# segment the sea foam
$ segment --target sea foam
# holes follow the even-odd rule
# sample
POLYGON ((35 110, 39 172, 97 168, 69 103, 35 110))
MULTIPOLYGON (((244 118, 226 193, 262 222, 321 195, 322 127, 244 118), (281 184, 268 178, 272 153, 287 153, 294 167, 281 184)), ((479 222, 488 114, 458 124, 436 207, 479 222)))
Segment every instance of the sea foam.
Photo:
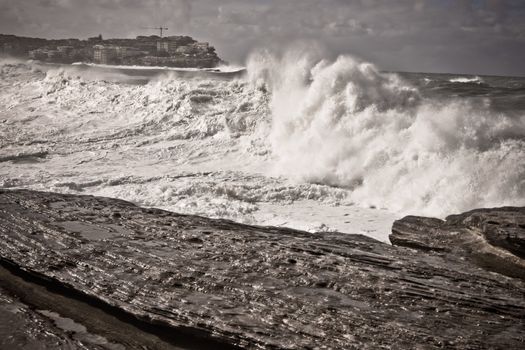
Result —
POLYGON ((388 208, 397 212, 440 215, 476 208, 509 205, 525 205, 525 117, 496 114, 465 101, 451 99, 445 103, 421 98, 418 91, 393 74, 380 73, 374 65, 348 56, 342 56, 333 61, 323 60, 301 49, 278 56, 263 52, 253 55, 247 69, 254 84, 265 84, 271 92, 272 125, 270 138, 275 161, 274 171, 279 175, 295 177, 297 180, 343 187, 350 190, 350 198, 359 203, 388 208))
MULTIPOLYGON (((0 130, 1 155, 47 152, 45 159, 36 159, 34 165, 12 162, 3 162, 0 183, 7 187, 23 187, 72 193, 80 192, 122 198, 143 205, 214 217, 224 217, 257 224, 291 222, 279 216, 284 210, 276 210, 274 221, 257 221, 255 213, 262 207, 279 208, 308 200, 334 211, 334 206, 357 206, 385 208, 400 215, 406 213, 439 216, 479 207, 525 204, 525 119, 523 114, 508 115, 494 112, 465 100, 434 100, 427 98, 398 75, 380 72, 374 65, 349 56, 342 56, 333 60, 323 59, 321 51, 292 50, 282 56, 264 52, 254 54, 248 62, 246 75, 228 79, 212 79, 208 77, 182 77, 168 71, 140 85, 126 83, 128 78, 122 71, 103 71, 70 67, 49 67, 30 62, 0 61, 0 113, 6 127, 0 130)), ((306 222, 308 212, 305 205, 295 222, 306 222)), ((336 222, 349 221, 343 218, 345 208, 336 222)))

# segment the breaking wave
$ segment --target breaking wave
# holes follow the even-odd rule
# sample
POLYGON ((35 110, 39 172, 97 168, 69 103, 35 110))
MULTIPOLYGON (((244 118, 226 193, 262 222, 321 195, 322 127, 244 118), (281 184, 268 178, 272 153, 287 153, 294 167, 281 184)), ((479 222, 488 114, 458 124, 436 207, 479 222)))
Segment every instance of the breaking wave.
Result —
POLYGON ((0 132, 1 154, 46 154, 45 160, 56 166, 21 178, 4 178, 4 184, 34 187, 63 191, 83 191, 128 199, 149 205, 184 210, 184 205, 203 215, 233 216, 235 212, 253 212, 258 202, 311 200, 385 208, 402 213, 441 215, 482 207, 525 204, 525 116, 497 113, 463 100, 434 100, 427 98, 398 75, 382 73, 372 64, 345 55, 331 61, 305 50, 293 50, 283 55, 262 52, 253 54, 248 63, 246 75, 227 78, 206 75, 182 76, 169 71, 148 77, 139 84, 129 84, 130 77, 120 70, 96 70, 79 67, 46 67, 32 63, 4 61, 0 64, 0 100, 3 115, 14 113, 17 119, 0 132), (187 180, 169 178, 170 173, 185 172, 210 172, 215 175, 200 175, 187 180), (295 185, 285 184, 276 178, 291 179, 295 185), (68 168, 72 163, 81 169, 76 172, 68 168), (232 198, 239 202, 238 208, 230 205, 232 198), (115 186, 112 179, 124 179, 115 186), (58 173, 65 178, 56 179, 58 173))
POLYGON ((273 153, 276 157, 274 170, 280 175, 293 176, 299 180, 348 188, 352 199, 358 203, 384 207, 397 211, 438 215, 480 207, 525 204, 525 115, 511 117, 501 114, 495 114, 464 101, 457 100, 444 104, 421 98, 419 92, 395 75, 380 73, 373 65, 344 55, 333 61, 327 61, 298 50, 279 57, 266 53, 252 55, 248 70, 255 84, 266 84, 271 92, 272 127, 270 137, 273 153))
POLYGON ((458 77, 450 79, 449 82, 454 83, 474 83, 481 84, 484 82, 482 78, 475 76, 477 77, 458 77))

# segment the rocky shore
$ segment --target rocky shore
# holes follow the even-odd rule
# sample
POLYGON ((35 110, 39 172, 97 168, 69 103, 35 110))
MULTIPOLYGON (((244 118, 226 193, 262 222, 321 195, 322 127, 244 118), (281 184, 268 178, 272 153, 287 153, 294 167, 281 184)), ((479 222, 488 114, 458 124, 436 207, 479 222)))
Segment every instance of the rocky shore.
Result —
MULTIPOLYGON (((430 349, 437 348, 474 349, 516 349, 525 347, 525 297, 524 266, 525 208, 484 209, 449 217, 444 221, 430 218, 407 217, 394 223, 391 238, 394 247, 363 236, 338 233, 316 234, 280 228, 247 226, 224 220, 215 220, 138 207, 122 200, 19 190, 0 190, 0 310, 12 310, 13 305, 21 305, 16 324, 1 319, 3 335, 16 331, 17 324, 48 330, 49 339, 41 348, 75 348, 114 349, 118 348, 179 349, 236 348, 259 349, 430 349), (65 319, 76 326, 75 331, 63 326, 65 319)), ((33 332, 10 338, 19 343, 34 344, 33 332)))

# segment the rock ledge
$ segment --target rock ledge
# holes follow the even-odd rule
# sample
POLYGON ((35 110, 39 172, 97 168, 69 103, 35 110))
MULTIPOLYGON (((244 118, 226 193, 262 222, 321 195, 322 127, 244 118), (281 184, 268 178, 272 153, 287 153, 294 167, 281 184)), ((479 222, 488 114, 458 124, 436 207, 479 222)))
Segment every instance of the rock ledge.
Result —
MULTIPOLYGON (((487 271, 435 238, 429 239, 412 225, 423 225, 448 239, 438 222, 408 219, 397 223, 397 232, 413 232, 417 239, 395 233, 392 241, 420 247, 426 251, 388 245, 363 236, 336 233, 316 234, 279 228, 247 226, 231 222, 177 214, 155 209, 145 209, 120 200, 19 190, 11 191, 0 190, 0 257, 20 270, 75 291, 144 322, 177 330, 188 330, 224 346, 254 349, 348 349, 415 348, 499 349, 522 348, 525 343, 525 285, 522 280, 487 271)), ((172 348, 182 348, 174 340, 172 348)), ((103 334, 111 341, 111 334, 103 334)))

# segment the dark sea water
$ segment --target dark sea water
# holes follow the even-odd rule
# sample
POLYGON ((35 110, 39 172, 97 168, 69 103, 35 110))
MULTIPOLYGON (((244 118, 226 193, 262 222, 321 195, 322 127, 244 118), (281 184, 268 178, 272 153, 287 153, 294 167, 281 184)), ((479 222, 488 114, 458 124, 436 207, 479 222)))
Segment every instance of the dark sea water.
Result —
POLYGON ((480 104, 495 111, 500 111, 510 113, 522 113, 525 109, 525 77, 487 76, 480 75, 476 76, 472 75, 438 74, 424 73, 397 73, 418 88, 421 93, 427 98, 443 100, 454 98, 460 98, 469 100, 476 104, 480 104))

